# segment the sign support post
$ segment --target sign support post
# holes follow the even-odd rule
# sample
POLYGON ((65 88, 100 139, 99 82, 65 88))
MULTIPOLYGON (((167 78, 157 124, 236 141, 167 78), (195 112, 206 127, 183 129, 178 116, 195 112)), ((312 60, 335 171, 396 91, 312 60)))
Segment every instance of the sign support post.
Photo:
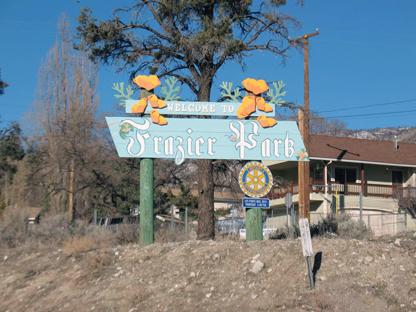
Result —
POLYGON ((248 162, 241 170, 239 176, 239 183, 241 189, 245 195, 249 196, 249 198, 243 198, 242 203, 244 208, 246 208, 246 241, 263 240, 263 216, 262 209, 268 209, 270 206, 269 199, 261 197, 269 193, 273 184, 273 177, 269 169, 260 162, 248 162))
POLYGON ((246 237, 247 241, 262 240, 263 240, 263 230, 262 213, 262 209, 254 208, 250 209, 246 209, 246 237))
POLYGON ((309 282, 310 289, 313 289, 315 287, 313 279, 313 274, 312 269, 311 258, 312 257, 308 256, 306 258, 308 272, 309 282))
POLYGON ((153 221, 154 213, 153 190, 153 159, 145 158, 140 161, 140 236, 139 234, 140 240, 143 244, 148 245, 154 243, 154 219, 153 221))

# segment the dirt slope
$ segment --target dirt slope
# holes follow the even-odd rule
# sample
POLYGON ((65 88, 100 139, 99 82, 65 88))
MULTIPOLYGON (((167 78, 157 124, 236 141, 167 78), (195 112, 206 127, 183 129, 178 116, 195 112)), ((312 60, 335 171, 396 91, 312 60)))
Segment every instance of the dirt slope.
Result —
POLYGON ((337 239, 313 239, 314 250, 323 252, 322 266, 317 275, 317 284, 314 290, 308 290, 305 259, 302 257, 299 240, 255 242, 251 243, 228 241, 192 242, 161 244, 145 247, 133 245, 95 250, 73 256, 66 256, 62 250, 41 249, 36 252, 27 254, 22 249, 0 250, 0 311, 311 311, 416 311, 416 238, 410 235, 395 241, 365 241, 337 239), (259 268, 259 273, 252 273, 253 267, 259 268))

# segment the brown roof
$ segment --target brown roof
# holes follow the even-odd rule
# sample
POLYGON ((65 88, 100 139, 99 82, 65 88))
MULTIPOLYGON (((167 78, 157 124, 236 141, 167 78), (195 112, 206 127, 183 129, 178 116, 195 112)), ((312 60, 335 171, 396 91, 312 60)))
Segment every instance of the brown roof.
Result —
POLYGON ((310 151, 309 152, 311 158, 320 158, 335 159, 367 162, 395 164, 399 165, 416 166, 416 144, 398 142, 398 150, 395 149, 395 143, 392 141, 381 141, 362 139, 321 135, 311 135, 310 151))

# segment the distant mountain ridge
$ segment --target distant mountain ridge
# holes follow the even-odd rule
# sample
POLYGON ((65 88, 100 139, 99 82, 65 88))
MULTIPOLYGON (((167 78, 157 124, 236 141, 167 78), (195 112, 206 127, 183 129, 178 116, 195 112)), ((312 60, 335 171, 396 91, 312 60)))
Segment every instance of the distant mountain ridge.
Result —
POLYGON ((364 129, 356 130, 346 130, 345 136, 350 137, 363 139, 378 140, 387 140, 394 141, 396 138, 399 142, 416 143, 416 127, 389 127, 385 128, 364 129))

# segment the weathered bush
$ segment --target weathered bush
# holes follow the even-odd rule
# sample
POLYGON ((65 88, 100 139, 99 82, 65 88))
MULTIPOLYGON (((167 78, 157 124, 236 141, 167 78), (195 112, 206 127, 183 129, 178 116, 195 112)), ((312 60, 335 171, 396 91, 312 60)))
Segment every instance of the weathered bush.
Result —
POLYGON ((0 222, 0 245, 3 247, 15 247, 21 243, 23 243, 27 238, 28 227, 25 221, 25 216, 21 210, 14 210, 12 211, 5 211, 0 222))
MULTIPOLYGON (((343 214, 338 216, 330 215, 316 223, 310 225, 311 236, 322 236, 330 234, 335 234, 340 237, 349 238, 363 239, 371 237, 372 233, 366 226, 364 222, 352 220, 348 215, 343 214)), ((277 229, 275 233, 274 233, 269 236, 270 239, 283 239, 293 237, 295 238, 300 236, 300 231, 297 224, 289 229, 288 227, 277 229)))
POLYGON ((102 228, 96 227, 89 227, 85 233, 79 234, 70 238, 63 243, 63 251, 65 255, 72 256, 76 256, 89 251, 93 250, 100 249, 112 246, 116 240, 116 236, 112 232, 102 228))
POLYGON ((371 230, 367 228, 367 227, 363 221, 357 221, 353 220, 349 217, 346 215, 342 216, 338 218, 338 223, 337 234, 341 237, 347 238, 364 239, 368 238, 372 236, 372 234, 371 230))

